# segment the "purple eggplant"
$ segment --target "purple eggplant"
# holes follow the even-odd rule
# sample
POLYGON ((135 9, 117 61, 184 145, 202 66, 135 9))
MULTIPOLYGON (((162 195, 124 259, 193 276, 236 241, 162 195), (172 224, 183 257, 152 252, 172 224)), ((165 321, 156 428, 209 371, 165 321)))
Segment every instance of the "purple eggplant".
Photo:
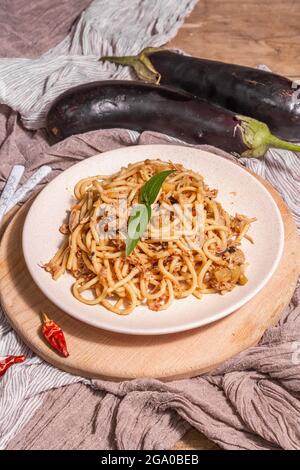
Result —
POLYGON ((101 81, 82 85, 71 89, 59 96, 51 107, 47 117, 47 130, 57 140, 61 140, 71 135, 99 129, 120 128, 132 129, 140 132, 148 130, 164 133, 192 144, 208 144, 239 155, 257 157, 263 156, 269 147, 278 147, 292 150, 300 151, 300 147, 281 140, 273 136, 266 125, 253 119, 236 114, 203 100, 196 98, 187 92, 179 91, 166 87, 131 81, 101 81))
POLYGON ((265 122, 269 127, 271 132, 279 137, 293 141, 300 141, 300 90, 295 84, 285 77, 266 71, 239 65, 186 56, 171 51, 154 48, 146 48, 138 56, 118 57, 102 57, 102 61, 107 60, 114 63, 133 66, 139 78, 146 81, 174 87, 180 89, 239 114, 246 115, 265 122))

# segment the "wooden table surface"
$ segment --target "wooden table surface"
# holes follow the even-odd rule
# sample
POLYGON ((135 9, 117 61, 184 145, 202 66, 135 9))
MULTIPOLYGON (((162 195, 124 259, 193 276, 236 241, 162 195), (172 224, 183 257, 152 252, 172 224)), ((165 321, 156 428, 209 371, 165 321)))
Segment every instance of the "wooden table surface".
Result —
MULTIPOLYGON (((260 64, 265 64, 274 72, 287 76, 292 79, 300 79, 300 0, 200 0, 176 36, 168 45, 179 48, 194 56, 235 63, 254 67, 260 64)), ((197 431, 193 430, 187 433, 183 439, 176 444, 175 449, 217 449, 218 447, 197 431)))
POLYGON ((200 0, 174 39, 168 44, 182 49, 188 53, 195 56, 252 66, 260 64, 266 64, 275 72, 287 76, 292 79, 300 79, 300 0, 200 0))

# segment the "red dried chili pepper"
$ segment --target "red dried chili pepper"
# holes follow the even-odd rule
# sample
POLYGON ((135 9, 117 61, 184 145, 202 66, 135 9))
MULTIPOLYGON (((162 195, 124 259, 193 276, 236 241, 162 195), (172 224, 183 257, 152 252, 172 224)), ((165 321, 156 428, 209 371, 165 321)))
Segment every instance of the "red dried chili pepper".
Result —
POLYGON ((13 356, 11 355, 1 359, 0 360, 0 377, 4 375, 8 368, 12 366, 14 364, 24 362, 26 358, 24 355, 17 356, 13 356))
POLYGON ((69 357, 69 353, 67 349, 65 337, 63 332, 61 328, 54 321, 49 319, 47 315, 42 311, 42 317, 43 321, 42 330, 43 335, 53 348, 65 357, 69 357))

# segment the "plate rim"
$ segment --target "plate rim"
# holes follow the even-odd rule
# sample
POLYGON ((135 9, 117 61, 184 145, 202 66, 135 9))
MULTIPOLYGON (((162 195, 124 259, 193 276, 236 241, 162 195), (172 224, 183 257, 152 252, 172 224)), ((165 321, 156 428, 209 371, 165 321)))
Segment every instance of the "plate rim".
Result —
POLYGON ((76 163, 60 173, 47 184, 36 196, 29 209, 25 219, 22 231, 22 250, 26 266, 33 280, 38 287, 49 300, 68 315, 84 323, 86 323, 98 329, 120 334, 144 336, 163 335, 178 333, 193 330, 217 321, 235 312, 240 308, 247 303, 261 291, 269 281, 277 269, 283 253, 284 245, 284 226, 281 214, 276 202, 273 197, 263 184, 251 171, 231 160, 206 150, 178 144, 171 144, 174 147, 191 150, 208 154, 217 159, 220 158, 241 171, 246 172, 261 188, 272 202, 274 208, 279 222, 279 248, 276 257, 273 262, 272 267, 267 274, 253 290, 242 297, 239 301, 235 301, 234 306, 229 306, 214 314, 207 318, 192 321, 183 325, 169 327, 151 328, 130 328, 114 326, 100 326, 90 316, 83 320, 81 316, 65 307, 63 300, 58 299, 44 288, 42 283, 36 275, 28 255, 25 241, 28 222, 31 214, 45 190, 52 186, 57 181, 64 178, 64 174, 75 167, 85 166, 89 160, 121 150, 125 152, 129 149, 136 148, 150 148, 159 154, 159 148, 170 148, 170 144, 146 144, 148 145, 133 145, 129 147, 122 147, 93 155, 76 163))

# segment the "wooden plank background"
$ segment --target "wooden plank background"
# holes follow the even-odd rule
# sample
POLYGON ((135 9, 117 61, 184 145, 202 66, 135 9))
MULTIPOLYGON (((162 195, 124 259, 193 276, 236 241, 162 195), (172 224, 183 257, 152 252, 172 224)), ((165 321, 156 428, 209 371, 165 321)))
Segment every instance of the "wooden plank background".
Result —
MULTIPOLYGON (((254 67, 260 64, 265 64, 274 72, 287 76, 292 79, 300 79, 300 0, 200 0, 176 36, 168 45, 179 48, 194 56, 235 63, 254 67)), ((186 434, 182 440, 177 443, 175 449, 197 449, 204 450, 219 448, 194 429, 186 434)))
POLYGON ((168 44, 174 47, 181 48, 191 55, 252 66, 260 64, 266 64, 275 72, 293 78, 300 78, 300 0, 200 0, 175 38, 168 44))

